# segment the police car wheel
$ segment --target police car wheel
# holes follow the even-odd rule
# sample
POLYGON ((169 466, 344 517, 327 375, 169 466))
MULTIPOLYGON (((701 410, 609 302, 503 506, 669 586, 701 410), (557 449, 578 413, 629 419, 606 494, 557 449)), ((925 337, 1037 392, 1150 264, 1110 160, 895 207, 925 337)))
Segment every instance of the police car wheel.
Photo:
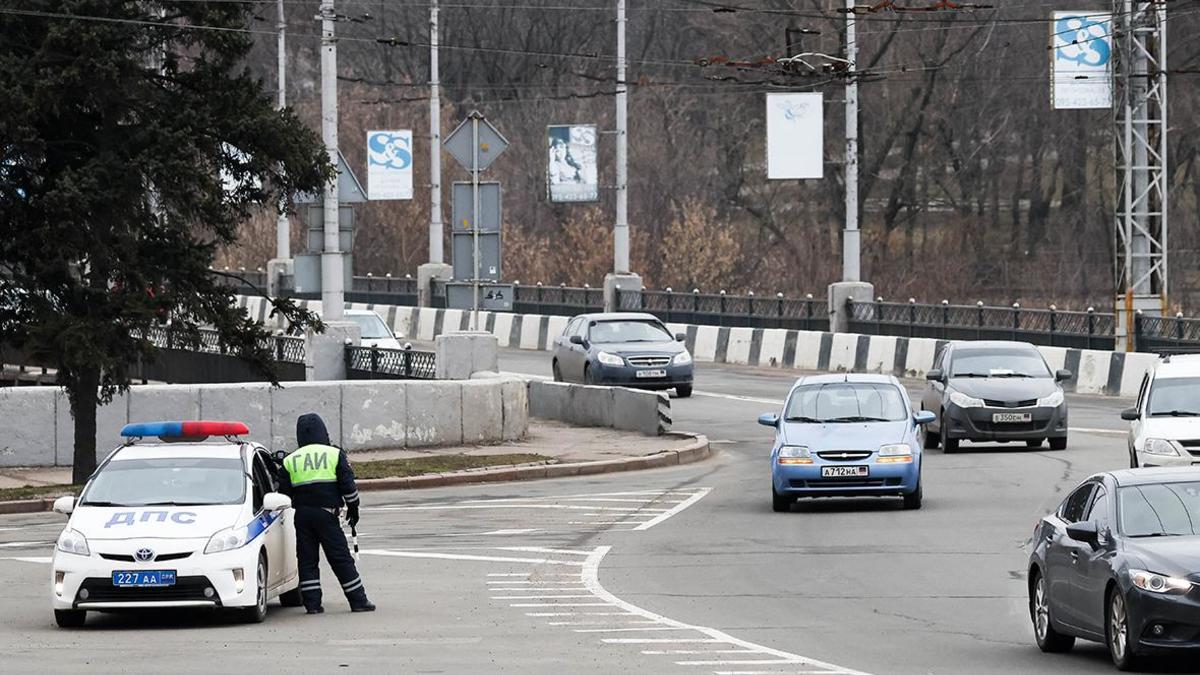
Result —
POLYGON ((62 628, 80 628, 85 624, 87 611, 83 610, 54 610, 55 620, 58 626, 62 628))
POLYGON ((267 591, 266 586, 267 572, 266 561, 264 557, 260 556, 258 562, 256 576, 256 601, 255 605, 241 610, 241 619, 247 623, 260 623, 266 618, 266 599, 267 591))

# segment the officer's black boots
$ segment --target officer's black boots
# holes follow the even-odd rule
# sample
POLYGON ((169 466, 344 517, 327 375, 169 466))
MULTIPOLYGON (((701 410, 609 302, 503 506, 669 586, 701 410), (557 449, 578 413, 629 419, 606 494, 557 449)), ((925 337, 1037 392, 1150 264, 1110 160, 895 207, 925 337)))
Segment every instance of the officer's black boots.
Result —
POLYGON ((376 607, 372 602, 364 598, 360 603, 352 604, 351 609, 352 612, 371 612, 375 611, 376 607))
POLYGON ((324 611, 323 607, 317 606, 318 607, 307 608, 306 613, 311 615, 314 614, 322 614, 324 611))

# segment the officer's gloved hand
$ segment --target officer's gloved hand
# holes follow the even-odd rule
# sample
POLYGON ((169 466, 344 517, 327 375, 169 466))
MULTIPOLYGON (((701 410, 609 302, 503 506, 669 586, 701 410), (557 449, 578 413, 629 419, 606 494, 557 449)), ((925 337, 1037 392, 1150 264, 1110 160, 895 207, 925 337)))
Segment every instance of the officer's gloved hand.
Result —
POLYGON ((351 527, 355 527, 359 521, 360 515, 359 505, 357 503, 347 507, 347 520, 351 527))

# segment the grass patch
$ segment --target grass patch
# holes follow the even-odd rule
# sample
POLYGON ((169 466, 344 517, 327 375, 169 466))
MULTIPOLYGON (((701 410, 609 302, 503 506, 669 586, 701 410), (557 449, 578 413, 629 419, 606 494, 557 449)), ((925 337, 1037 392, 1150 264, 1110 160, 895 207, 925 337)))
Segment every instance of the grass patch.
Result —
POLYGON ((365 479, 416 476, 424 474, 437 473, 479 468, 548 461, 553 458, 536 454, 520 453, 511 454, 481 455, 437 455, 395 460, 361 461, 354 463, 354 471, 357 478, 365 479))
POLYGON ((78 495, 82 489, 82 486, 74 485, 42 485, 38 486, 28 486, 8 488, 0 488, 0 501, 10 501, 28 499, 39 497, 56 497, 68 494, 78 495))

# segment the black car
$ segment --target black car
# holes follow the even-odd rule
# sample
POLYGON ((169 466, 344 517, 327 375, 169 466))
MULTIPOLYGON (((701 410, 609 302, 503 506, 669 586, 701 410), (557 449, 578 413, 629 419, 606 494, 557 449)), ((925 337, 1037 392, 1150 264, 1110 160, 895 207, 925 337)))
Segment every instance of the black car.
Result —
POLYGON ((961 440, 1006 442, 1023 440, 1030 447, 1039 447, 1047 438, 1052 450, 1066 449, 1068 436, 1068 410, 1064 394, 1059 383, 1072 377, 1071 371, 1062 370, 1052 373, 1039 350, 1029 343, 997 341, 951 342, 936 356, 933 368, 926 373, 929 386, 922 399, 922 409, 937 413, 937 421, 926 429, 925 448, 932 449, 941 444, 946 454, 957 451, 961 440))
POLYGON ((597 313, 577 316, 571 319, 561 335, 555 338, 552 359, 552 372, 556 381, 579 382, 595 385, 612 385, 662 390, 674 388, 678 397, 688 397, 692 395, 694 366, 692 357, 683 343, 686 336, 682 334, 673 335, 661 321, 652 315, 640 313, 597 313))
POLYGON ((1116 668, 1130 671, 1147 654, 1200 649, 1200 468, 1165 468, 1122 470, 1091 476, 1070 493, 1055 512, 1041 519, 1034 532, 1028 572, 1029 606, 1037 644, 1045 652, 1069 651, 1077 638, 1106 643, 1116 668))

